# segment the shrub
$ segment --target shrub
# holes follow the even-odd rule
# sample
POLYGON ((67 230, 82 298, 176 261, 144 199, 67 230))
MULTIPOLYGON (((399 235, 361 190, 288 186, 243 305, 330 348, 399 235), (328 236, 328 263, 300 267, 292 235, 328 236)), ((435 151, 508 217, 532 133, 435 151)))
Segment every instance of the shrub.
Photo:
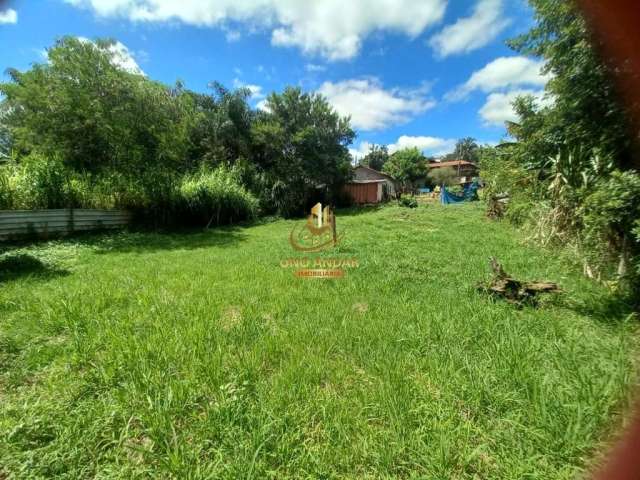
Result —
POLYGON ((446 186, 450 186, 454 185, 457 177, 457 174, 454 168, 448 167, 443 168, 433 168, 428 172, 427 177, 431 184, 435 186, 444 184, 446 186))
POLYGON ((401 197, 399 201, 399 205, 404 207, 411 208, 417 208, 418 204, 415 198, 404 196, 402 197, 401 197))
POLYGON ((186 216, 182 219, 200 225, 222 225, 254 218, 258 211, 258 200, 239 183, 236 173, 224 167, 220 167, 214 170, 203 169, 194 174, 185 176, 180 184, 179 193, 178 210, 184 210, 186 216))
POLYGON ((587 255, 587 259, 594 270, 603 272, 617 263, 617 275, 637 285, 639 279, 636 267, 633 263, 637 263, 640 255, 640 240, 637 236, 640 216, 640 175, 630 171, 623 172, 614 171, 609 178, 598 183, 586 196, 578 213, 583 225, 581 240, 587 255))
POLYGON ((13 192, 11 188, 9 172, 7 168, 0 168, 0 210, 13 208, 13 192))
POLYGON ((63 208, 73 206, 73 199, 70 193, 68 184, 71 176, 58 157, 47 157, 37 153, 32 153, 22 159, 19 165, 14 166, 11 180, 14 198, 13 203, 14 208, 34 209, 63 208))

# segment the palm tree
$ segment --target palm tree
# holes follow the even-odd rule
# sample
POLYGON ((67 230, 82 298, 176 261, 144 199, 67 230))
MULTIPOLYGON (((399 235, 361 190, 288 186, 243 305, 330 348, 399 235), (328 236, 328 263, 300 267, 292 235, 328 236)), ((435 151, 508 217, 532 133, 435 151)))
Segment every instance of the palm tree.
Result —
POLYGON ((471 162, 476 163, 478 159, 478 149, 479 147, 475 139, 471 137, 466 137, 458 140, 455 147, 454 154, 457 160, 463 160, 471 162))

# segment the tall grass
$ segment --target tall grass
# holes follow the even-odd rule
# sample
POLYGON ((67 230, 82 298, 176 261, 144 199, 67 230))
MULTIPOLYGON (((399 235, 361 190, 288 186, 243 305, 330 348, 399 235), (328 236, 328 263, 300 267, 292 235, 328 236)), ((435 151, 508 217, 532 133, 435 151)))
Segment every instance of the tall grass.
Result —
POLYGON ((203 169, 194 174, 188 175, 183 178, 179 188, 180 199, 186 211, 196 222, 207 225, 221 225, 255 218, 258 211, 258 200, 241 185, 234 172, 224 167, 220 167, 214 170, 203 169))
POLYGON ((16 164, 0 167, 0 209, 94 208, 121 208, 133 210, 148 223, 165 226, 187 225, 192 226, 208 226, 229 224, 255 218, 258 213, 258 201, 243 185, 238 171, 224 167, 213 169, 201 169, 196 172, 180 176, 173 172, 156 169, 134 175, 127 175, 116 172, 106 172, 92 175, 74 172, 66 168, 59 159, 33 154, 16 164), (148 222, 150 216, 153 221, 148 222))

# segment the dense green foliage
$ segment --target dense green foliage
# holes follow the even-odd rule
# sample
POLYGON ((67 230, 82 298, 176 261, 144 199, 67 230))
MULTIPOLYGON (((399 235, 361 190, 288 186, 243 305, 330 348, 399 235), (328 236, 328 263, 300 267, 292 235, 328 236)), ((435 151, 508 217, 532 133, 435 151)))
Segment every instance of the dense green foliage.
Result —
POLYGON ((281 94, 272 93, 267 99, 266 106, 268 113, 259 113, 252 126, 253 160, 263 174, 261 180, 265 188, 262 197, 284 215, 299 214, 306 210, 309 203, 328 194, 326 201, 334 203, 341 186, 350 174, 350 157, 347 147, 355 137, 347 118, 341 118, 321 95, 304 93, 298 88, 288 88, 281 94))
POLYGON ((507 125, 510 134, 517 141, 494 148, 481 148, 481 175, 488 185, 488 198, 503 192, 511 197, 506 215, 513 220, 533 227, 536 238, 544 243, 571 244, 585 261, 585 273, 603 279, 614 280, 632 292, 640 293, 640 238, 637 234, 639 224, 637 207, 640 178, 637 171, 628 169, 638 132, 632 132, 626 116, 628 108, 621 102, 615 91, 616 76, 627 74, 623 66, 615 66, 599 54, 602 50, 592 37, 583 18, 579 15, 573 2, 558 0, 529 0, 536 12, 536 25, 530 32, 511 41, 511 46, 521 53, 539 56, 545 60, 545 71, 551 75, 546 88, 547 102, 540 106, 532 97, 521 97, 513 104, 520 120, 507 125))
POLYGON ((383 167, 383 171, 396 179, 401 185, 402 190, 407 191, 412 191, 414 182, 426 176, 428 167, 426 158, 418 148, 414 147, 400 150, 393 153, 383 167))
POLYGON ((384 164, 388 161, 389 157, 388 147, 385 145, 380 145, 372 144, 369 150, 362 160, 362 164, 371 168, 375 170, 382 171, 384 164))
POLYGON ((277 221, 247 228, 231 227, 190 235, 122 234, 56 242, 11 252, 0 263, 0 272, 12 278, 0 284, 2 327, 0 334, 0 465, 7 478, 177 478, 181 479, 296 478, 573 479, 582 477, 592 457, 603 451, 636 383, 638 326, 605 288, 590 281, 559 257, 525 244, 508 223, 485 222, 480 205, 463 204, 454 208, 431 205, 411 209, 391 206, 367 212, 338 212, 338 226, 347 236, 332 256, 357 257, 360 267, 333 281, 301 280, 277 263, 294 254, 286 239, 296 221, 277 221), (559 282, 566 294, 537 308, 518 309, 476 293, 476 282, 489 277, 487 259, 496 254, 509 273, 521 279, 546 279, 559 282))
POLYGON ((10 71, 12 82, 3 84, 0 89, 12 111, 6 120, 10 130, 13 149, 20 155, 36 151, 47 156, 57 155, 71 169, 93 173, 109 170, 137 172, 161 168, 175 168, 187 153, 191 103, 190 97, 174 91, 141 75, 126 72, 113 63, 107 41, 90 42, 67 36, 48 50, 49 63, 36 64, 26 72, 10 71))
POLYGON ((238 178, 233 173, 222 167, 212 171, 202 170, 184 177, 179 189, 180 199, 183 203, 184 213, 194 218, 196 224, 205 225, 219 225, 239 220, 247 220, 255 217, 258 210, 258 201, 242 187, 238 178))
POLYGON ((441 185, 450 186, 454 184, 457 177, 457 173, 455 169, 450 167, 443 168, 438 168, 432 169, 428 172, 427 179, 433 186, 437 186, 441 185))
MULTIPOLYGON (((185 204, 184 195, 193 182, 205 184, 216 176, 207 179, 194 173, 203 169, 234 168, 234 182, 216 184, 215 189, 228 188, 227 197, 233 199, 242 188, 258 198, 262 212, 289 215, 302 213, 311 201, 333 201, 350 174, 348 146, 355 137, 347 119, 339 116, 322 97, 293 88, 269 95, 266 111, 254 111, 248 103, 250 92, 245 89, 230 91, 214 81, 209 95, 188 90, 179 82, 170 87, 122 69, 114 60, 110 40, 91 41, 65 36, 48 50, 49 63, 35 65, 27 71, 9 70, 11 81, 0 85, 0 154, 11 157, 0 169, 0 208, 120 207, 142 211, 155 222, 172 223, 185 204)), ((220 215, 225 218, 239 218, 234 209, 220 215)), ((253 198, 246 197, 248 210, 255 214, 253 198)))
POLYGON ((412 208, 416 208, 418 207, 418 203, 414 196, 406 196, 402 195, 398 201, 398 204, 403 207, 412 208))
POLYGON ((471 137, 465 137, 457 140, 454 151, 442 157, 444 161, 451 160, 463 160, 475 163, 477 163, 479 159, 479 150, 480 148, 475 139, 471 137))

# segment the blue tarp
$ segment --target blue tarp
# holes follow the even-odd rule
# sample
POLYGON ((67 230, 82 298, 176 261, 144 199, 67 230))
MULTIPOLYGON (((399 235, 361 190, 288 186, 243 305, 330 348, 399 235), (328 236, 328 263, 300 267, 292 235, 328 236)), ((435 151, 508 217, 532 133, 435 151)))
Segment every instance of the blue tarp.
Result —
POLYGON ((462 202, 467 201, 477 200, 477 192, 479 185, 475 182, 473 182, 464 186, 462 195, 452 193, 448 191, 444 185, 441 186, 441 191, 440 196, 441 204, 453 204, 462 202))

